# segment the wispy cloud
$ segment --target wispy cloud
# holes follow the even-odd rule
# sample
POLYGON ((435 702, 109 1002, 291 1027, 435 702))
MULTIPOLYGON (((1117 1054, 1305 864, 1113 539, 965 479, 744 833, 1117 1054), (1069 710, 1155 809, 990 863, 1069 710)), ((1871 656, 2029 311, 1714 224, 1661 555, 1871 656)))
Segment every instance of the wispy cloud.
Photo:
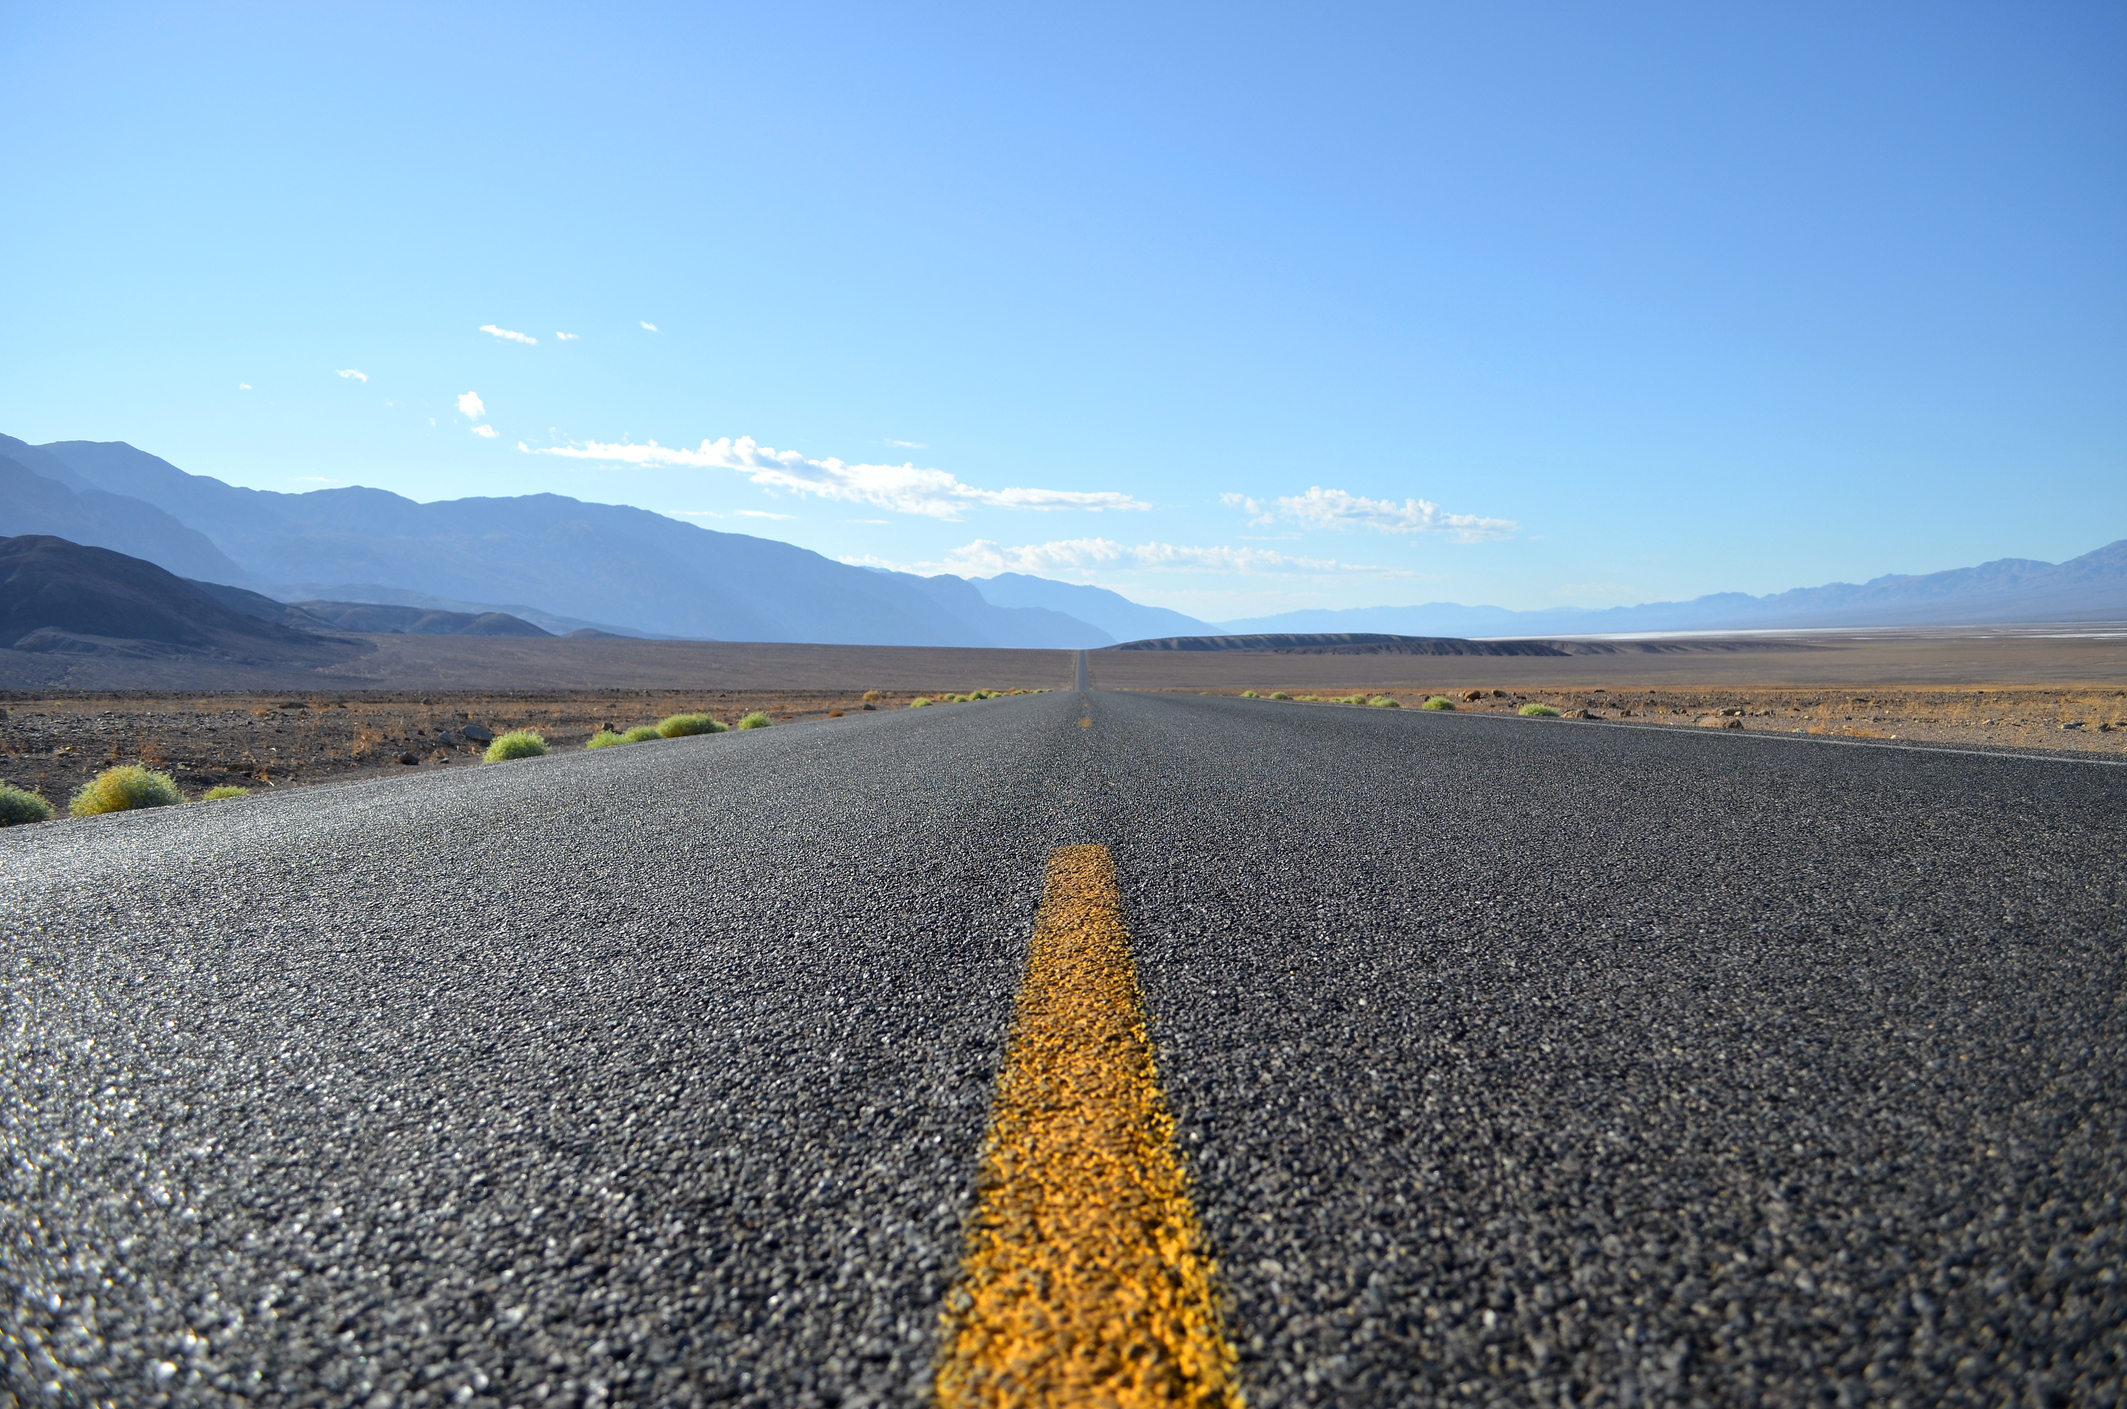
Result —
POLYGON ((645 321, 641 321, 640 325, 642 329, 655 333, 659 331, 655 324, 645 321))
POLYGON ((470 420, 480 420, 486 415, 483 400, 472 390, 457 396, 456 401, 459 412, 470 420))
POLYGON ((353 368, 339 369, 337 375, 344 379, 353 379, 366 384, 369 378, 365 373, 353 368))
POLYGON ((1066 569, 1086 573, 1096 569, 1169 569, 1254 574, 1411 576, 1406 570, 1284 554, 1272 550, 1221 545, 1200 546, 1153 542, 1131 545, 1099 537, 1010 546, 983 539, 950 550, 943 563, 897 564, 874 558, 844 558, 846 562, 911 571, 981 573, 1012 571, 1040 575, 1066 569))
POLYGON ((742 437, 705 441, 695 450, 623 443, 549 447, 529 453, 640 466, 661 465, 730 470, 744 475, 757 485, 836 500, 868 503, 898 512, 954 520, 970 506, 1033 510, 1142 510, 1151 506, 1123 493, 1111 491, 1076 491, 1015 487, 993 490, 967 485, 946 471, 912 465, 849 464, 833 458, 809 459, 793 451, 778 451, 742 437))
POLYGON ((1278 497, 1266 506, 1261 500, 1234 493, 1220 495, 1222 503, 1245 510, 1254 524, 1269 524, 1281 519, 1317 529, 1343 529, 1361 527, 1394 534, 1446 533, 1466 543, 1503 538, 1513 533, 1519 525, 1511 520, 1448 512, 1432 501, 1412 497, 1402 501, 1378 500, 1316 485, 1301 495, 1278 497))
POLYGON ((666 510, 662 512, 669 516, 685 518, 708 518, 723 519, 728 515, 715 511, 675 510, 666 510))
POLYGON ((498 433, 491 425, 481 424, 472 427, 472 432, 479 437, 492 439, 497 437, 498 433))
POLYGON ((773 520, 790 520, 795 519, 796 515, 767 511, 742 509, 736 511, 737 516, 773 520))
POLYGON ((536 337, 517 331, 505 329, 492 324, 482 325, 479 330, 490 334, 499 339, 514 341, 526 345, 536 345, 537 341, 536 337))
POLYGON ((556 331, 555 336, 558 341, 565 341, 578 340, 580 335, 572 333, 556 331))
POLYGON ((918 449, 930 448, 928 444, 888 438, 883 443, 899 448, 918 449))
POLYGON ((247 382, 239 382, 237 389, 240 391, 249 391, 253 389, 251 385, 247 382))

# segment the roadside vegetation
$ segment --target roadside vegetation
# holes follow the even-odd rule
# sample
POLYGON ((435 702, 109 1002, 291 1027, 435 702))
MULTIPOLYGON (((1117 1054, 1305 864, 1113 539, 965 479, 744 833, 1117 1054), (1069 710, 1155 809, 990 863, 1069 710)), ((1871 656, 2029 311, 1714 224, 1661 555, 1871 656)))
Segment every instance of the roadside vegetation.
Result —
POLYGON ((625 736, 608 729, 601 729, 584 744, 586 749, 600 749, 620 745, 627 742, 625 736))
POLYGON ((664 737, 655 726, 641 725, 630 728, 621 734, 620 741, 626 744, 632 744, 661 739, 664 737))
POLYGON ((250 789, 236 785, 219 785, 204 792, 201 797, 202 801, 221 800, 249 796, 250 789))
POLYGON ((919 696, 911 700, 909 708, 927 707, 931 706, 936 702, 929 697, 919 696))
POLYGON ((1543 718, 1561 718, 1561 712, 1552 706, 1537 702, 1530 702, 1521 706, 1517 713, 1522 717, 1543 718))
POLYGON ((744 715, 737 723, 735 727, 741 730, 747 730, 771 727, 772 721, 768 714, 757 710, 744 715))
POLYGON ((1420 707, 1426 710, 1438 710, 1453 711, 1457 709, 1456 704, 1444 696, 1436 695, 1427 699, 1420 707))
POLYGON ((74 794, 69 804, 69 815, 79 818, 121 811, 181 803, 182 797, 171 775, 151 770, 141 765, 121 765, 104 771, 74 794))
POLYGON ((549 753, 549 747, 543 735, 534 730, 522 729, 508 732, 495 738, 484 753, 484 761, 491 763, 540 756, 549 753))
POLYGON ((0 826, 49 821, 55 813, 52 805, 40 793, 0 783, 0 826))
POLYGON ((728 726, 707 713, 679 713, 668 716, 656 726, 657 733, 666 738, 687 737, 725 732, 728 726))
POLYGON ((1383 696, 1376 696, 1367 702, 1371 707, 1382 708, 1401 709, 1400 703, 1391 697, 1383 696))

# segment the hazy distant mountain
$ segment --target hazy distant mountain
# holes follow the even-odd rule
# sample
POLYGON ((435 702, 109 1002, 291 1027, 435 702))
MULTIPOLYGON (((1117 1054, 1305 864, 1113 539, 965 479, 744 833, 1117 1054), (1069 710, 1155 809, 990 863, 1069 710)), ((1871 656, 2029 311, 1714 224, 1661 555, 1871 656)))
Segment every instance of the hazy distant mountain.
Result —
POLYGON ((705 529, 641 509, 589 503, 550 494, 419 503, 378 489, 350 488, 290 494, 244 489, 182 470, 124 443, 58 442, 40 448, 75 476, 100 490, 150 505, 200 533, 239 567, 239 584, 371 583, 473 603, 509 602, 581 619, 617 622, 648 633, 699 638, 865 644, 1028 646, 1073 644, 1085 631, 1050 612, 995 607, 959 579, 934 580, 853 568, 790 544, 705 529))
POLYGON ((526 621, 556 636, 592 630, 601 634, 667 639, 678 639, 630 627, 562 615, 520 603, 471 602, 372 583, 276 583, 273 589, 286 601, 324 600, 333 602, 414 607, 429 611, 472 614, 505 613, 526 621))
POLYGON ((2010 559, 1931 574, 1885 576, 1860 585, 1838 583, 1758 597, 1740 593, 1715 594, 1688 601, 1594 610, 1566 609, 1523 611, 1435 602, 1419 606, 1300 611, 1219 624, 1223 633, 1368 631, 1403 635, 1530 636, 1635 632, 2063 622, 2127 619, 2127 540, 2120 540, 2062 564, 2010 559))
POLYGON ((999 614, 1008 614, 1018 635, 1009 645, 1065 649, 1091 648, 1111 644, 1113 637, 1077 616, 1039 606, 1007 606, 990 601, 978 584, 950 574, 927 577, 899 575, 912 582, 944 610, 965 623, 971 631, 986 632, 999 614))
POLYGON ((1138 604, 1110 590, 1088 585, 1066 583, 1019 573, 1002 573, 989 578, 973 579, 973 584, 989 602, 1000 607, 1043 608, 1066 613, 1103 631, 1112 641, 1128 641, 1146 638, 1205 634, 1215 630, 1209 624, 1173 610, 1138 604))
POLYGON ((149 503, 98 489, 42 450, 10 437, 0 436, 0 537, 18 535, 51 535, 79 544, 102 547, 153 562, 183 576, 246 580, 246 574, 208 539, 149 503))
POLYGON ((381 634, 548 637, 553 634, 528 621, 504 612, 463 612, 334 600, 308 600, 290 603, 237 587, 194 580, 189 584, 231 609, 252 618, 306 631, 381 634))

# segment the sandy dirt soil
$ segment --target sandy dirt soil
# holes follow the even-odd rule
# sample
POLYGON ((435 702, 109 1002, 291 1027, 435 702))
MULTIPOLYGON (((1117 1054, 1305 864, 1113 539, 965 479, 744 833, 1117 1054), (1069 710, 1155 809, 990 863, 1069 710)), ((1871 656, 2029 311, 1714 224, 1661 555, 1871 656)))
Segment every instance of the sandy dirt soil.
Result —
POLYGON ((72 793, 102 769, 140 762, 171 775, 188 798, 222 784, 258 789, 295 787, 386 773, 466 766, 479 763, 486 743, 463 732, 471 725, 495 735, 517 728, 537 729, 556 750, 577 749, 603 727, 620 731, 682 712, 704 711, 729 724, 756 710, 768 713, 778 726, 824 722, 874 709, 906 709, 916 692, 841 690, 685 692, 640 690, 533 694, 256 694, 0 697, 0 780, 41 794, 63 811, 72 793))
POLYGON ((365 655, 315 670, 275 666, 248 667, 204 657, 110 659, 0 650, 0 690, 93 692, 146 691, 411 691, 415 692, 836 690, 873 688, 919 690, 1063 686, 1072 680, 1073 654, 1059 650, 852 646, 599 638, 489 638, 456 636, 370 635, 348 638, 365 644, 365 655))
MULTIPOLYGON (((2127 689, 2104 687, 1921 690, 1877 687, 1863 693, 1843 690, 1763 688, 1611 689, 1599 688, 1460 690, 1442 693, 1460 711, 1515 715, 1526 703, 1548 704, 1570 718, 1628 724, 1775 732, 2011 750, 2041 750, 2127 757, 2127 689)), ((1352 688, 1294 693, 1293 703, 1351 706, 1386 697, 1406 709, 1420 707, 1432 692, 1395 688, 1352 688)))
POLYGON ((1779 636, 1675 638, 1641 643, 1615 641, 1616 654, 1545 657, 1350 656, 1249 652, 1162 652, 1107 649, 1088 653, 1095 688, 1134 689, 1278 690, 1321 693, 1340 685, 1438 690, 1478 688, 1567 689, 1816 687, 1863 695, 1876 687, 1935 688, 2098 685, 2127 686, 2127 626, 2093 626, 1801 633, 1779 636))

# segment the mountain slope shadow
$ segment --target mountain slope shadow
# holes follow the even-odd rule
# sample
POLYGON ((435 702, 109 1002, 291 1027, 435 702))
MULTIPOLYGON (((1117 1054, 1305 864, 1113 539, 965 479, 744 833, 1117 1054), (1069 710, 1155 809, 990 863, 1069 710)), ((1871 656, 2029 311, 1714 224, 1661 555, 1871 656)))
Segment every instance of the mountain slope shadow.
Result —
POLYGON ((213 657, 244 664, 321 665, 350 659, 375 649, 365 641, 292 629, 233 611, 191 583, 141 559, 47 535, 24 535, 0 539, 0 648, 21 652, 110 658, 213 657))

